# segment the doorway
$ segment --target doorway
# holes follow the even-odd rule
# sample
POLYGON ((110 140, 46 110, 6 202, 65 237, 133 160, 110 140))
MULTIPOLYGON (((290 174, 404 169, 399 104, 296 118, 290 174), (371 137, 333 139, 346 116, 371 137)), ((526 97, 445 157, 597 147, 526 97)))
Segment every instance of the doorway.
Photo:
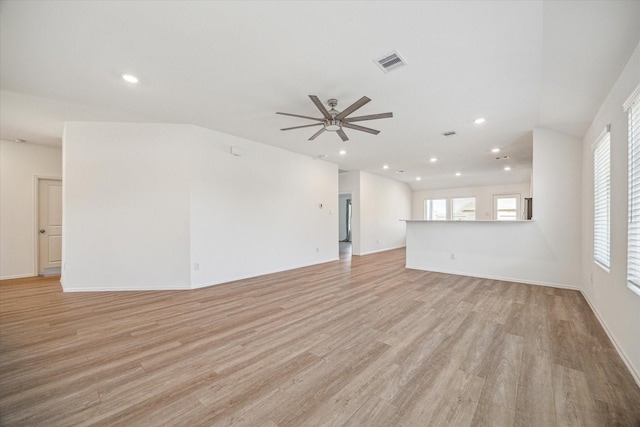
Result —
POLYGON ((340 257, 347 256, 351 256, 352 250, 352 197, 351 193, 339 194, 339 251, 340 257))
POLYGON ((37 253, 37 267, 38 275, 43 275, 60 274, 61 270, 62 250, 62 181, 58 179, 37 179, 37 244, 38 248, 37 253))

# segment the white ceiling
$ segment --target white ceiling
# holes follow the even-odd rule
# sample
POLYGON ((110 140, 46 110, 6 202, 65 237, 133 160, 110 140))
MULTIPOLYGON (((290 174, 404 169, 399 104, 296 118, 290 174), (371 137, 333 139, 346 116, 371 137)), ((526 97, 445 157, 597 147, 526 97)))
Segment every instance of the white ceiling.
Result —
POLYGON ((640 39, 640 1, 600 1, 339 2, 321 1, 157 1, 1 1, 0 15, 0 139, 24 139, 37 144, 60 145, 63 121, 132 121, 190 123, 315 157, 323 155, 344 170, 362 170, 408 182, 413 190, 528 181, 531 167, 531 130, 539 125, 581 138, 640 39), (373 99, 353 116, 393 111, 394 118, 358 123, 382 131, 378 136, 346 129, 350 140, 344 144, 337 135, 326 132, 313 141, 306 141, 318 127, 283 132, 278 129, 312 122, 274 114, 278 111, 320 117, 307 95, 317 95, 322 101, 337 97, 339 111, 365 95, 373 99), (396 48, 410 64, 385 75, 373 61, 396 48), (137 86, 124 83, 119 76, 127 71, 141 78, 137 86), (499 146, 511 159, 496 161, 492 149, 499 146), (485 125, 473 125, 476 117, 486 117, 485 125), (444 138, 442 132, 456 130, 455 137, 444 138), (507 162, 513 169, 509 172, 502 171, 507 162))

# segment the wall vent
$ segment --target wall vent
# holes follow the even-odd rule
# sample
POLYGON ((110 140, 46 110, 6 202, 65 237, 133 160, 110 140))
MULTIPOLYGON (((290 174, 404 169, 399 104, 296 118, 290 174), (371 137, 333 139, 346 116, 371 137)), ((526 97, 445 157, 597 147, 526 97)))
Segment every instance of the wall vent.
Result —
POLYGON ((391 71, 401 67, 407 65, 407 63, 401 55, 396 51, 394 51, 382 57, 375 60, 374 61, 383 72, 387 73, 391 71))
POLYGON ((456 132, 454 131, 447 131, 449 132, 444 132, 442 135, 446 137, 448 137, 456 135, 456 132))

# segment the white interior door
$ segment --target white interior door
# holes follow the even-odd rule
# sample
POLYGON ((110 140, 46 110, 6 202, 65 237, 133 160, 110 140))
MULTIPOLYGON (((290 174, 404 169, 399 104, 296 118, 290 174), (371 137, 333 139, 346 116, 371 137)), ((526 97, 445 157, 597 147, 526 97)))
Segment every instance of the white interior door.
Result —
POLYGON ((39 244, 38 270, 39 274, 44 274, 51 269, 58 269, 61 267, 62 247, 62 180, 41 179, 38 183, 38 192, 39 244))

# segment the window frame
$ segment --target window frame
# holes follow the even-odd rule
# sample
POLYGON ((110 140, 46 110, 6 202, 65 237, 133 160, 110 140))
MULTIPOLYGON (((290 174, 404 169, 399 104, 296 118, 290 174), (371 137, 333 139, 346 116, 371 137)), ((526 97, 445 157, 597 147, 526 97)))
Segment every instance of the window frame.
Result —
POLYGON ((517 221, 522 214, 521 208, 522 204, 522 197, 520 193, 513 193, 509 194, 493 194, 493 220, 498 221, 517 221), (516 199, 516 215, 514 219, 498 219, 498 199, 516 199))
POLYGON ((450 206, 451 204, 450 213, 450 217, 452 221, 473 221, 477 220, 477 197, 475 196, 462 196, 458 197, 451 197, 450 200, 450 206), (473 219, 456 219, 454 216, 455 212, 454 205, 456 200, 461 200, 464 199, 473 199, 474 203, 474 215, 473 219))
POLYGON ((423 205, 423 209, 424 211, 423 216, 424 220, 433 221, 445 221, 449 219, 449 201, 447 197, 441 197, 439 198, 434 198, 424 199, 423 205), (443 219, 429 219, 427 218, 428 214, 427 202, 438 201, 442 201, 442 199, 445 203, 445 215, 443 219))

